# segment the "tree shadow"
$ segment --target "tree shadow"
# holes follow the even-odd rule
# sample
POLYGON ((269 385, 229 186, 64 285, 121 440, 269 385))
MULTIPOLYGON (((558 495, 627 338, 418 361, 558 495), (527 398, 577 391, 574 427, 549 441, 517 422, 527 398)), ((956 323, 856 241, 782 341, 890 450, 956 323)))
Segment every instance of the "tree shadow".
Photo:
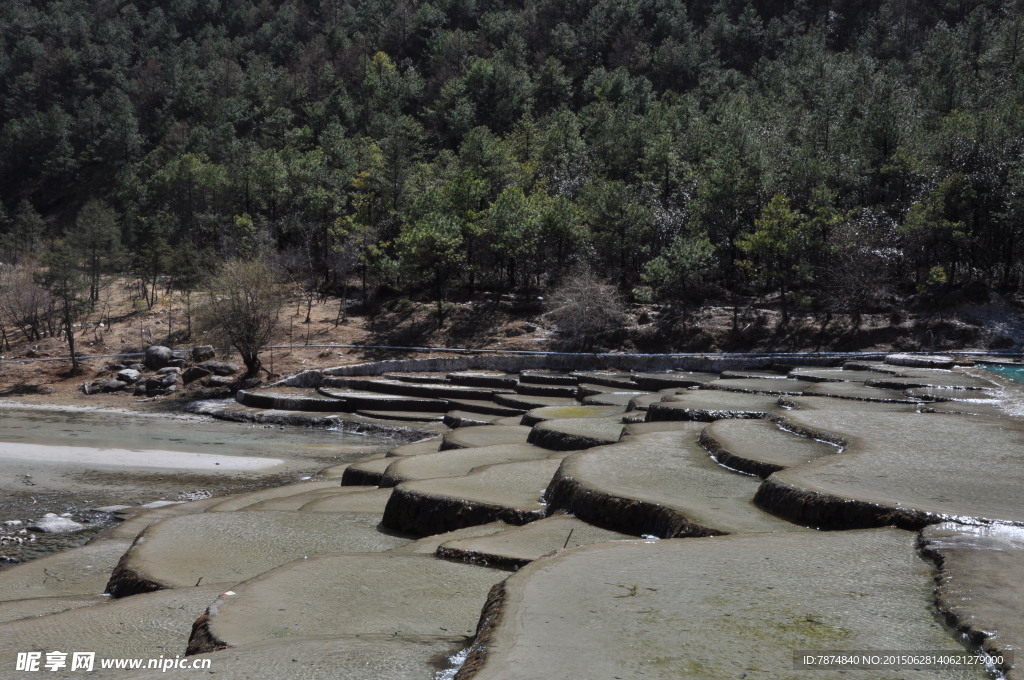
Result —
POLYGON ((0 389, 0 397, 12 397, 21 396, 42 395, 49 394, 52 390, 48 387, 50 386, 20 383, 0 389))

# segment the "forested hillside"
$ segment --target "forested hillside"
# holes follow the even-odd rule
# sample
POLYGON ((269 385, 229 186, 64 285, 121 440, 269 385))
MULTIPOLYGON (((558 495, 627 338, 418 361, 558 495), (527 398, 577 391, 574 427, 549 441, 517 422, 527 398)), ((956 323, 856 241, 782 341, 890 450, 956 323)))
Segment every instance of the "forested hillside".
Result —
POLYGON ((544 290, 576 264, 584 264, 637 300, 698 302, 701 297, 776 293, 783 313, 798 308, 858 313, 911 293, 934 296, 978 284, 1007 290, 1020 287, 1024 199, 1024 3, 1008 0, 432 0, 3 0, 0 17, 0 262, 77 263, 95 283, 104 271, 130 271, 146 282, 173 275, 184 286, 225 258, 271 255, 312 289, 339 291, 345 283, 419 293, 544 290))

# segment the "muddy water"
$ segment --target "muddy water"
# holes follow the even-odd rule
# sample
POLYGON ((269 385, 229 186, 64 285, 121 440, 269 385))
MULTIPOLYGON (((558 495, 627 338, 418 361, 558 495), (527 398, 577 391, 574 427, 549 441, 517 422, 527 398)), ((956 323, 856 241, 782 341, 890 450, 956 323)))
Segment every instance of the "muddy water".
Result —
POLYGON ((302 479, 323 469, 393 445, 385 438, 333 431, 231 423, 188 417, 74 409, 29 409, 0 405, 0 567, 84 543, 114 520, 111 514, 94 510, 108 505, 137 505, 160 500, 186 500, 222 495, 302 479), (69 514, 71 519, 87 526, 84 531, 58 535, 22 530, 46 513, 69 514))

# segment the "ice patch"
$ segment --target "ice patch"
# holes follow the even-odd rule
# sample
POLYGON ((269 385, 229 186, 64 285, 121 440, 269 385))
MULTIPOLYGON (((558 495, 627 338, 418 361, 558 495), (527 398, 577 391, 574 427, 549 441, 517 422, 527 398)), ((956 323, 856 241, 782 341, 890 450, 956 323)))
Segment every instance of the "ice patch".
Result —
POLYGON ((469 655, 469 647, 448 657, 448 661, 449 667, 445 669, 437 671, 434 676, 434 680, 454 680, 455 676, 465 663, 469 655))

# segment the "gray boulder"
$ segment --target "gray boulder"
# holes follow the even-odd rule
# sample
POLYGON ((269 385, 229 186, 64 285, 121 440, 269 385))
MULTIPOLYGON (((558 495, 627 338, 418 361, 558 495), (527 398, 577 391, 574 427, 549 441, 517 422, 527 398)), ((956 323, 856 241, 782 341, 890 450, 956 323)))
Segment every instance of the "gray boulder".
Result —
POLYGON ((81 388, 84 394, 88 395, 97 394, 101 392, 116 392, 122 390, 126 385, 126 383, 112 378, 107 380, 100 380, 89 383, 90 382, 83 383, 81 388))
POLYGON ((198 366, 194 366, 185 370, 182 375, 183 383, 186 384, 205 378, 213 374, 211 370, 198 366))
POLYGON ((232 386, 234 381, 230 378, 223 376, 212 375, 204 380, 203 385, 210 388, 226 388, 232 386))
POLYGON ((141 373, 135 369, 125 368, 117 372, 116 376, 117 380, 129 384, 135 384, 141 377, 141 373))
POLYGON ((123 390, 127 385, 127 383, 116 379, 111 379, 109 380, 100 382, 99 387, 100 391, 109 393, 112 392, 117 392, 123 390))
POLYGON ((192 349, 192 359, 197 363, 213 360, 216 355, 213 346, 209 345, 203 345, 201 346, 197 346, 192 349))
POLYGON ((238 365, 230 362, 222 362, 208 361, 200 364, 200 366, 219 376, 227 376, 237 373, 240 369, 238 365))
POLYGON ((30 523, 28 529, 34 531, 38 531, 44 533, 71 533, 85 529, 84 525, 76 522, 66 517, 59 516, 53 513, 46 513, 43 517, 30 523))
POLYGON ((174 357, 172 350, 164 346, 151 346, 146 349, 144 362, 147 368, 153 370, 157 370, 170 364, 174 357))
POLYGON ((167 366, 156 371, 156 374, 159 375, 176 374, 181 373, 181 368, 177 366, 167 366))

